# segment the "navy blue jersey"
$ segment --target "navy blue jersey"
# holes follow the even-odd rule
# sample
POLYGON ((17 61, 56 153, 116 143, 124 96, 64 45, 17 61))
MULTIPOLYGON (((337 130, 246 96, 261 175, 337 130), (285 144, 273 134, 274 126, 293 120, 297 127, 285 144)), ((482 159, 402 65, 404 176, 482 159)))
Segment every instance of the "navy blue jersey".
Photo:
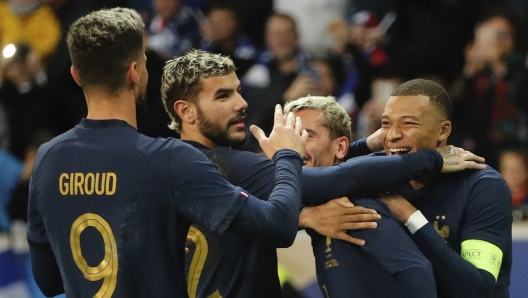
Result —
POLYGON ((487 168, 480 171, 466 170, 460 173, 442 174, 419 190, 414 190, 408 185, 402 186, 402 194, 418 209, 422 212, 429 222, 412 236, 413 240, 432 263, 437 282, 438 297, 509 297, 508 288, 510 281, 510 274, 512 259, 512 238, 511 233, 512 215, 511 211, 512 205, 511 193, 501 175, 491 168, 487 168), (481 240, 493 244, 503 252, 502 263, 492 264, 500 267, 497 282, 490 272, 476 268, 473 264, 461 257, 461 254, 479 254, 475 252, 461 252, 461 243, 469 239, 481 240))
POLYGON ((365 246, 358 246, 345 241, 324 236, 319 234, 313 230, 307 229, 307 233, 311 236, 316 265, 317 280, 324 297, 352 297, 357 298, 374 297, 378 298, 417 297, 435 297, 435 283, 431 264, 407 234, 398 221, 394 218, 386 205, 378 199, 355 199, 351 201, 356 205, 374 209, 381 215, 381 219, 377 221, 378 226, 374 229, 347 231, 350 236, 366 240, 365 246))
POLYGON ((218 170, 201 152, 177 139, 153 139, 142 135, 124 121, 116 120, 84 120, 75 128, 45 144, 39 149, 31 180, 28 219, 28 240, 32 248, 41 251, 52 250, 59 268, 65 292, 69 297, 93 297, 97 294, 115 297, 187 297, 184 267, 184 251, 185 239, 191 222, 198 222, 207 233, 221 235, 251 200, 257 200, 240 189, 229 184, 218 170))
MULTIPOLYGON (((236 233, 228 230, 218 237, 207 232, 198 224, 194 224, 189 234, 193 237, 193 242, 189 245, 190 251, 186 256, 186 265, 188 277, 188 289, 190 298, 199 297, 208 297, 215 293, 223 297, 281 297, 281 289, 277 273, 277 262, 276 247, 266 243, 260 243, 246 237, 242 237, 236 233)), ((267 198, 273 188, 274 172, 274 166, 267 157, 244 151, 233 150, 223 147, 217 147, 212 150, 196 142, 187 142, 205 153, 210 159, 228 179, 232 183, 243 188, 259 198, 267 198)))
MULTIPOLYGON (((277 275, 277 260, 275 247, 258 241, 249 241, 227 230, 220 238, 203 232, 198 224, 191 229, 194 244, 190 244, 191 252, 185 257, 188 271, 188 288, 191 297, 208 297, 213 294, 229 297, 280 297, 280 286, 277 275)), ((379 192, 387 188, 395 187, 422 173, 441 169, 441 159, 439 154, 432 151, 426 151, 404 156, 376 157, 353 160, 329 168, 303 168, 303 199, 308 198, 306 202, 323 201, 347 195, 354 196, 366 192, 379 192), (369 179, 378 179, 378 183, 357 183, 369 179), (368 167, 371 171, 361 172, 368 167), (387 178, 380 180, 381 175, 387 178)), ((238 185, 261 198, 266 198, 273 185, 274 166, 266 157, 254 153, 219 147, 209 149, 196 142, 188 142, 198 148, 210 158, 233 185, 238 185)), ((368 153, 364 139, 351 145, 351 150, 357 154, 368 153)), ((401 235, 389 230, 395 227, 408 239, 395 221, 384 230, 391 235, 401 235)), ((405 269, 416 262, 412 260, 404 264, 400 263, 395 265, 405 269)), ((398 251, 389 251, 387 258, 394 253, 398 259, 398 251)), ((369 242, 369 234, 365 234, 364 239, 369 242)), ((405 262, 404 258, 399 260, 405 262)))

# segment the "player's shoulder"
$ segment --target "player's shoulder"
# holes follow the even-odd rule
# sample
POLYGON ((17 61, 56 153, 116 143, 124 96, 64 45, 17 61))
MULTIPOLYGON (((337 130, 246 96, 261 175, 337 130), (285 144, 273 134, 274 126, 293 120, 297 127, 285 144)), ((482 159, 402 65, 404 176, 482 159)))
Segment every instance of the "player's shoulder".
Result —
POLYGON ((486 165, 486 168, 481 170, 464 170, 461 174, 465 179, 467 181, 474 183, 482 182, 491 183, 495 183, 506 184, 504 178, 494 169, 488 165, 486 165))

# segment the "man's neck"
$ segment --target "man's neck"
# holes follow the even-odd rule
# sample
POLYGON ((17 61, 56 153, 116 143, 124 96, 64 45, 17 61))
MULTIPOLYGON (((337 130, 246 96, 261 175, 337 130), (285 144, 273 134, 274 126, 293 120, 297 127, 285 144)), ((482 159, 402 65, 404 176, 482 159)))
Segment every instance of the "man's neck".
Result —
POLYGON ((188 141, 193 141, 199 143, 204 146, 211 149, 215 148, 217 145, 198 131, 194 129, 183 129, 182 127, 182 131, 180 135, 181 140, 188 141))
POLYGON ((136 110, 135 97, 133 92, 122 92, 115 95, 112 95, 104 91, 91 89, 87 91, 85 89, 85 93, 88 109, 87 119, 98 120, 105 120, 114 119, 123 120, 137 129, 136 110))

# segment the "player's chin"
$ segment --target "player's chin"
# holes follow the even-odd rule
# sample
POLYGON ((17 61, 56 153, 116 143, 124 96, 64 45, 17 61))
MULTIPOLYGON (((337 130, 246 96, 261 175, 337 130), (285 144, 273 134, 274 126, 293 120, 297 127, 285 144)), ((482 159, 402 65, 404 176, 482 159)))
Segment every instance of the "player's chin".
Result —
POLYGON ((247 136, 245 131, 243 128, 242 130, 236 129, 238 130, 230 131, 229 136, 228 136, 231 143, 237 144, 241 144, 245 142, 247 136))

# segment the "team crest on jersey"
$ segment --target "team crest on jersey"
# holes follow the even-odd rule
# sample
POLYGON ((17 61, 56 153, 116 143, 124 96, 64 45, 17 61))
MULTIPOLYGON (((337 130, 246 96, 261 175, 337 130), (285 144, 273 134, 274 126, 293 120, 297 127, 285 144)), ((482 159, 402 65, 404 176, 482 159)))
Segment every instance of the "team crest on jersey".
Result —
POLYGON ((326 247, 325 254, 326 254, 325 269, 329 269, 330 268, 339 266, 337 259, 333 258, 332 254, 331 243, 332 239, 330 237, 326 237, 326 247))
POLYGON ((433 223, 434 228, 439 235, 445 240, 449 237, 450 230, 449 226, 445 225, 443 225, 440 229, 439 226, 439 220, 445 220, 447 216, 443 215, 438 215, 437 214, 436 219, 433 223))

